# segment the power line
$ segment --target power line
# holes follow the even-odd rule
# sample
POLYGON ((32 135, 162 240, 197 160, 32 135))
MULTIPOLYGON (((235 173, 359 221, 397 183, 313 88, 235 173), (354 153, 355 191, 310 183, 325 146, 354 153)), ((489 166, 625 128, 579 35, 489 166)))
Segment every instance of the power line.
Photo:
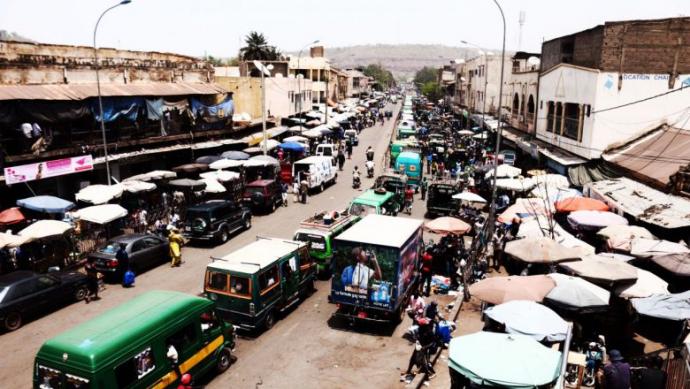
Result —
POLYGON ((627 103, 612 107, 596 110, 592 112, 594 114, 613 110, 633 105, 661 97, 684 90, 686 88, 682 83, 680 88, 672 90, 659 94, 651 96, 638 100, 627 103))

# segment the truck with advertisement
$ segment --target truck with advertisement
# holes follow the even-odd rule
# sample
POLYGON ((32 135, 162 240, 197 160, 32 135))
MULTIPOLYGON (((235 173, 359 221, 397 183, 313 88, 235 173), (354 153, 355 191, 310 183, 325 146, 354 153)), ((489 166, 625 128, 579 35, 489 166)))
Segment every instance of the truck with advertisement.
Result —
POLYGON ((333 242, 336 237, 360 219, 360 216, 335 212, 321 212, 301 222, 299 227, 294 234, 293 240, 307 243, 309 246, 309 254, 315 261, 317 265, 317 274, 320 276, 330 276, 330 271, 331 261, 333 254, 333 242))
POLYGON ((335 248, 332 264, 333 272, 329 302, 338 306, 335 316, 345 318, 352 321, 360 320, 378 322, 398 322, 402 320, 411 293, 417 286, 420 251, 423 246, 422 221, 417 219, 399 218, 382 215, 369 215, 335 238, 335 248))

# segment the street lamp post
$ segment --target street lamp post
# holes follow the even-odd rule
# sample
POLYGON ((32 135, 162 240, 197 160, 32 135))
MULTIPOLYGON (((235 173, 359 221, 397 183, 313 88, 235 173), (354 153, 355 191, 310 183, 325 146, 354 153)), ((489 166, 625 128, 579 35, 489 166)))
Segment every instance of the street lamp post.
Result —
MULTIPOLYGON (((302 122, 302 113, 303 105, 302 107, 303 97, 301 94, 301 81, 298 76, 300 75, 296 73, 295 77, 297 78, 298 85, 299 105, 300 131, 304 130, 303 129, 302 122)), ((309 46, 314 45, 320 42, 318 39, 314 41, 307 44, 301 48, 298 54, 297 69, 298 73, 300 69, 300 65, 301 55, 304 49, 309 46)))
POLYGON ((101 13, 95 25, 93 33, 93 42, 95 66, 97 86, 97 91, 99 107, 100 123, 106 168, 107 180, 107 184, 111 186, 111 178, 108 155, 106 134, 105 130, 104 117, 100 85, 99 66, 98 51, 96 41, 98 27, 101 20, 107 12, 122 5, 130 4, 131 0, 123 0, 118 3, 108 8, 101 13))

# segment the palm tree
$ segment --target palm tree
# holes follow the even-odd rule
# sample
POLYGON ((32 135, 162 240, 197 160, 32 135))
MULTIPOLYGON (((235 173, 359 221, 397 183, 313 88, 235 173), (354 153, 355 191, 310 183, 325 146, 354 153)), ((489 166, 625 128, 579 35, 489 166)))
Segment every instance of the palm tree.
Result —
POLYGON ((274 46, 269 45, 263 34, 252 30, 245 38, 245 42, 246 46, 240 49, 240 56, 244 61, 255 60, 278 60, 281 55, 280 51, 274 46))

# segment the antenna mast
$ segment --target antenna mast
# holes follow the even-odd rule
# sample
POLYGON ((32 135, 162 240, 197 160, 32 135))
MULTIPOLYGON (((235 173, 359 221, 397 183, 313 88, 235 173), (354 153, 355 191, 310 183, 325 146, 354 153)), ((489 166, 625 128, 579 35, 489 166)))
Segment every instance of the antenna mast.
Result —
POLYGON ((526 19, 526 15, 525 11, 521 10, 519 14, 519 27, 518 46, 518 50, 521 50, 523 31, 523 27, 525 23, 526 19))

